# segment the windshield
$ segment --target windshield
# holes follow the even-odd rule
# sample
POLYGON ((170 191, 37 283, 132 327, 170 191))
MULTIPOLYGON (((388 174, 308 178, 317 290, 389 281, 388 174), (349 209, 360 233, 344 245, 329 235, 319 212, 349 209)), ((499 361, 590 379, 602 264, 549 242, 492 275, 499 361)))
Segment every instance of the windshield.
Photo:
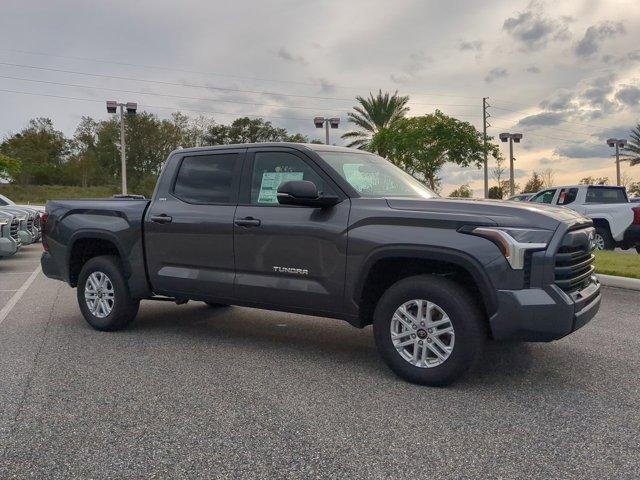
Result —
POLYGON ((402 197, 429 198, 438 197, 435 193, 410 175, 383 158, 369 153, 319 151, 317 153, 363 197, 402 197))

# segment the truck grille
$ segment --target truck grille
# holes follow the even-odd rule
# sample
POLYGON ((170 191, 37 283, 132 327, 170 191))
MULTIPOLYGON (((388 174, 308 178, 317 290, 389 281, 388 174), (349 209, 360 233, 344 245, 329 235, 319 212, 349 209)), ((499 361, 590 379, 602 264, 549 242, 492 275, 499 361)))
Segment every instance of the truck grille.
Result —
POLYGON ((555 265, 554 269, 555 277, 555 284, 566 292, 572 292, 580 289, 589 283, 591 276, 595 269, 593 263, 595 258, 592 253, 593 249, 593 238, 594 228, 589 228, 570 231, 565 235, 562 243, 555 256, 555 265))
POLYGON ((15 241, 19 241, 19 237, 18 233, 19 227, 19 221, 17 218, 13 218, 10 228, 10 235, 15 241))

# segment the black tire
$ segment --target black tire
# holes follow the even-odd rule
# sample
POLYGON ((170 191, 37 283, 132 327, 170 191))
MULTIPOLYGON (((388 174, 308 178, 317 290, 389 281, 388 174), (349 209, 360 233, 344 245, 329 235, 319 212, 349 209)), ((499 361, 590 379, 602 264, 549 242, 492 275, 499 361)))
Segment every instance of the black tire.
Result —
POLYGON ((420 275, 403 279, 394 284, 383 294, 376 307, 374 314, 373 328, 375 341, 379 352, 385 362, 397 375, 410 382, 430 386, 446 386, 458 379, 474 364, 480 354, 487 337, 485 324, 482 316, 476 304, 466 290, 454 281, 441 277, 429 275, 420 275), (413 365, 402 357, 393 344, 390 331, 392 318, 396 310, 404 303, 415 299, 422 299, 435 303, 446 312, 454 329, 455 341, 449 357, 439 365, 427 368, 413 365))
POLYGON ((77 297, 80 309, 87 322, 96 330, 105 331, 115 331, 123 329, 136 317, 139 307, 139 300, 132 299, 126 281, 124 277, 120 260, 114 256, 99 256, 91 259, 84 264, 78 278, 77 297), (102 319, 92 313, 85 299, 85 291, 88 277, 95 272, 101 272, 107 275, 113 287, 114 297, 112 311, 102 319))
POLYGON ((226 304, 218 303, 205 301, 204 303, 209 307, 212 308, 218 308, 227 307, 230 305, 226 304))
POLYGON ((635 247, 635 248, 638 254, 640 254, 640 245, 638 246, 635 247))
POLYGON ((604 250, 614 250, 616 245, 615 241, 612 236, 608 228, 604 226, 596 226, 596 235, 600 235, 603 241, 604 250))

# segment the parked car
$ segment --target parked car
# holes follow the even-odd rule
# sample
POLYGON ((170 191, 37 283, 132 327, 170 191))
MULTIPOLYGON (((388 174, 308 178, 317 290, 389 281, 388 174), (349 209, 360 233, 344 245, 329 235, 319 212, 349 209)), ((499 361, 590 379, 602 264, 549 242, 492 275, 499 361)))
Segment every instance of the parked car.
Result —
POLYGON ((41 216, 38 211, 27 207, 9 206, 0 207, 0 211, 12 213, 19 217, 20 222, 19 233, 22 243, 26 245, 39 241, 41 236, 40 221, 41 216))
POLYGON ((635 248, 640 254, 640 206, 636 206, 628 200, 625 187, 592 185, 570 185, 550 188, 537 193, 529 202, 542 203, 561 206, 574 210, 587 217, 592 219, 596 230, 595 247, 600 250, 612 250, 617 247, 624 249, 635 248))
POLYGON ((41 205, 17 204, 7 197, 1 194, 0 195, 0 207, 5 206, 9 206, 26 207, 40 212, 44 212, 45 211, 45 207, 41 205))
POLYGON ((442 386, 455 380, 477 359, 486 338, 549 341, 564 337, 586 324, 598 312, 601 296, 591 253, 594 231, 590 220, 568 209, 503 202, 440 198, 418 181, 380 157, 358 150, 331 146, 272 143, 186 149, 173 152, 166 162, 151 200, 131 199, 48 201, 44 220, 42 268, 46 276, 64 281, 77 288, 78 305, 88 323, 97 330, 120 330, 136 317, 141 299, 173 299, 180 304, 194 299, 215 306, 230 304, 343 319, 360 328, 372 324, 375 341, 382 358, 395 373, 412 382, 442 386))
POLYGON ((628 200, 631 202, 636 203, 640 203, 640 197, 632 197, 628 200))
POLYGON ((521 202, 528 201, 536 194, 534 193, 524 193, 526 194, 521 194, 515 195, 509 198, 508 200, 513 201, 517 201, 521 202))
POLYGON ((18 233, 19 223, 19 219, 13 214, 0 210, 0 258, 8 257, 13 255, 21 248, 21 242, 18 233))

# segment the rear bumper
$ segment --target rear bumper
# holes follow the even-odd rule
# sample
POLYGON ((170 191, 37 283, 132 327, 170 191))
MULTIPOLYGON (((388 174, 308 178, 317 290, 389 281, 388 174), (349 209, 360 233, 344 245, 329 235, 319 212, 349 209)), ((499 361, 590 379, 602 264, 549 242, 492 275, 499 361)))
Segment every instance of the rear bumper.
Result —
POLYGON ((498 311, 490 317, 490 325, 494 340, 513 340, 546 342, 561 338, 579 329, 591 320, 598 312, 601 300, 600 285, 596 277, 592 276, 588 285, 576 292, 569 294, 554 285, 550 285, 545 288, 535 288, 519 290, 501 290, 497 292, 498 300, 498 311))
POLYGON ((41 259, 41 264, 42 270, 45 276, 49 278, 66 281, 62 273, 53 259, 53 258, 49 252, 43 252, 41 259))

